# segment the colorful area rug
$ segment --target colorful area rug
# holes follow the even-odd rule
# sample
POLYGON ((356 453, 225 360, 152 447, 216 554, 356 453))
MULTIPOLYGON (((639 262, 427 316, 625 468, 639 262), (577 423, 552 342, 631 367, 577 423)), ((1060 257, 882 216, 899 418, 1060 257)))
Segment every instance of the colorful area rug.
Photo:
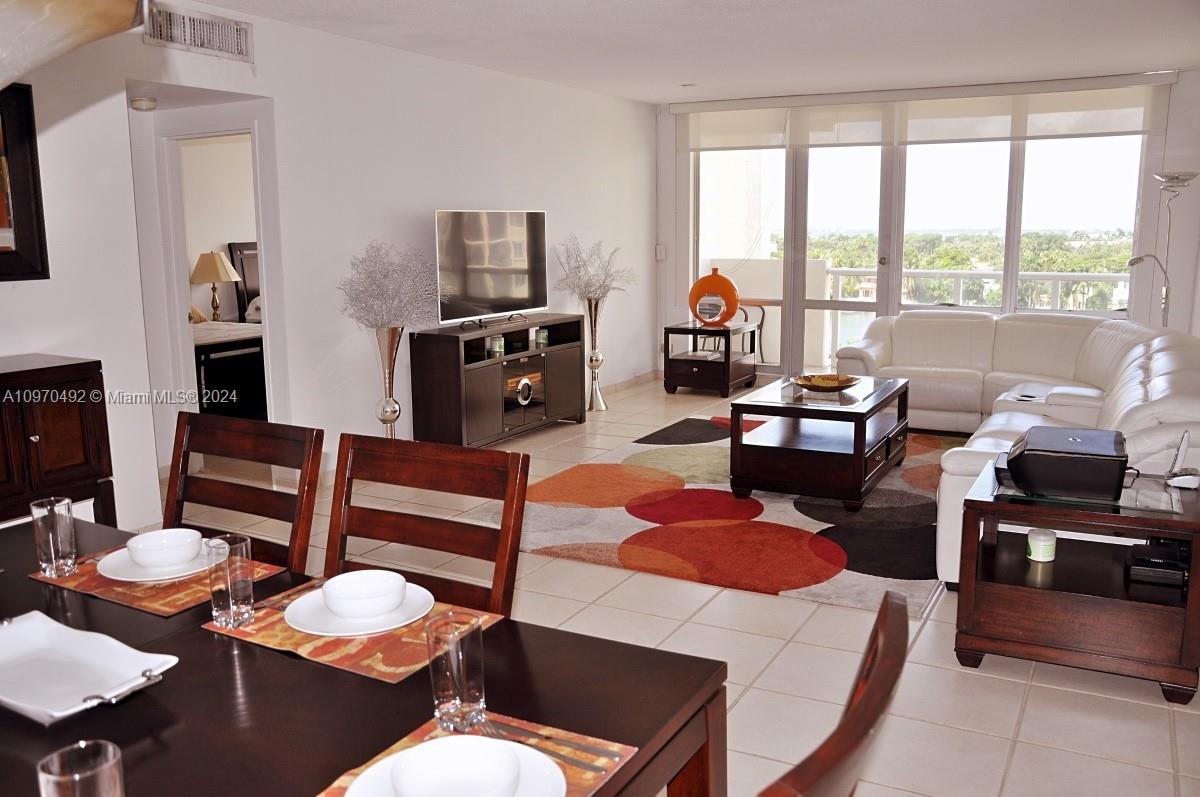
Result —
MULTIPOLYGON (((729 490, 729 418, 690 417, 619 448, 529 486, 521 547, 524 551, 640 571, 726 587, 874 610, 888 588, 907 595, 911 612, 918 613, 937 584, 935 564, 936 493, 942 452, 962 443, 963 437, 910 434, 905 462, 882 479, 859 512, 849 512, 837 501, 755 491, 749 499, 736 499, 729 490)), ((483 522, 497 510, 488 507, 475 512, 483 522)))

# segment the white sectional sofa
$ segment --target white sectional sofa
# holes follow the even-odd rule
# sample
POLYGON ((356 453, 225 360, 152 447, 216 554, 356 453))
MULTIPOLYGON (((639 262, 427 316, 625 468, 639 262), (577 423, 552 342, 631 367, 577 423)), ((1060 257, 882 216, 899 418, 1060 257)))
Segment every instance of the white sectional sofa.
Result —
POLYGON ((1163 473, 1185 428, 1200 447, 1200 339, 1179 333, 1164 332, 1131 322, 1060 314, 1019 313, 1002 316, 950 310, 909 312, 873 320, 861 342, 837 351, 839 373, 910 378, 909 417, 912 428, 974 433, 966 443, 943 454, 938 496, 937 569, 941 580, 958 581, 962 499, 981 471, 1032 425, 1117 429, 1125 435, 1131 465, 1146 473, 1163 473))

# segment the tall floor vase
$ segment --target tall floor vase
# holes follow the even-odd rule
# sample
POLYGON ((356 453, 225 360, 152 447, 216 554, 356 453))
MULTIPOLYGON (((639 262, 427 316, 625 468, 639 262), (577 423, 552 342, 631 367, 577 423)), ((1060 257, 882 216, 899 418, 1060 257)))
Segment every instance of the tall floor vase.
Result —
POLYGON ((590 352, 587 361, 587 365, 591 372, 590 391, 588 410, 598 412, 607 411, 607 405, 602 395, 599 378, 599 370, 603 363, 604 358, 597 348, 597 331, 602 299, 586 299, 587 311, 590 330, 590 352))
POLYGON ((395 363, 404 328, 399 326, 378 328, 375 330, 378 344, 384 396, 377 406, 377 417, 384 427, 384 436, 389 439, 395 439, 395 425, 401 413, 401 406, 394 396, 394 373, 395 363))

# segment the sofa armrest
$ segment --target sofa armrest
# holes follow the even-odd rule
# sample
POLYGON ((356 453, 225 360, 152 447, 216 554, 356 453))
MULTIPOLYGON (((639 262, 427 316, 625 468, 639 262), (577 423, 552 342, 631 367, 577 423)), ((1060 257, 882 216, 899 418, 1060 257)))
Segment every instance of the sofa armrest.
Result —
POLYGON ((873 320, 868 326, 860 342, 839 348, 836 353, 838 373, 849 375, 868 375, 883 367, 890 365, 892 356, 892 343, 891 338, 893 317, 881 317, 873 320))
POLYGON ((1083 407, 1101 409, 1104 403, 1104 393, 1098 388, 1071 386, 1055 386, 1048 391, 1046 397, 1046 404, 1053 406, 1083 407))
POLYGON ((940 463, 943 473, 959 476, 977 477, 983 470, 994 462, 998 454, 1008 452, 1008 444, 1001 448, 979 448, 957 447, 946 451, 942 456, 940 463))
MULTIPOLYGON (((1200 441, 1200 419, 1192 423, 1180 423, 1162 424, 1145 428, 1125 435, 1126 448, 1130 465, 1137 468, 1146 474, 1162 475, 1170 466, 1185 430, 1190 431, 1190 441, 1200 441)), ((1193 467, 1200 466, 1200 446, 1193 442, 1190 446, 1188 455, 1183 465, 1193 467)))

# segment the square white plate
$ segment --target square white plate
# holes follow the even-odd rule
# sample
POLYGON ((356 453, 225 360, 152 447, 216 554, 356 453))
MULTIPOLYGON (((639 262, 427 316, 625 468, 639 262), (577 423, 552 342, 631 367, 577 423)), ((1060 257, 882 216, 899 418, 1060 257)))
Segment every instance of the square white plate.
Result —
POLYGON ((18 616, 0 627, 0 705, 46 725, 104 702, 112 702, 160 679, 161 673, 178 663, 178 657, 140 652, 104 634, 82 631, 60 624, 37 610, 18 616))

